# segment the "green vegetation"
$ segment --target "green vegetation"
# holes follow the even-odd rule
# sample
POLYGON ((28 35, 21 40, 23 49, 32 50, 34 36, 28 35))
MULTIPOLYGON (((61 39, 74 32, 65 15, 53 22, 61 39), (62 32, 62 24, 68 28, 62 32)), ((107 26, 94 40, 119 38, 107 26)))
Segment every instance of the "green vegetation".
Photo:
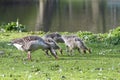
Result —
POLYGON ((36 35, 41 36, 45 35, 45 32, 39 31, 41 32, 20 32, 22 33, 14 32, 1 32, 0 35, 0 80, 119 80, 120 78, 120 44, 120 27, 117 28, 112 30, 111 29, 108 33, 100 34, 102 33, 96 34, 89 32, 82 32, 80 31, 75 33, 61 32, 61 34, 75 34, 77 35, 84 40, 87 46, 92 49, 92 54, 86 53, 88 54, 79 53, 75 49, 74 54, 76 54, 72 56, 68 56, 67 52, 65 50, 65 46, 64 44, 60 44, 64 51, 64 53, 62 56, 58 51, 59 60, 55 60, 53 56, 49 57, 46 56, 44 51, 40 50, 36 51, 32 53, 32 61, 25 60, 25 59, 27 56, 28 55, 24 52, 19 51, 14 47, 8 44, 11 39, 17 38, 30 35, 36 35))
POLYGON ((27 29, 26 28, 24 25, 20 24, 18 18, 16 22, 11 22, 7 24, 4 24, 0 26, 1 31, 5 32, 8 31, 14 31, 23 32, 27 29))

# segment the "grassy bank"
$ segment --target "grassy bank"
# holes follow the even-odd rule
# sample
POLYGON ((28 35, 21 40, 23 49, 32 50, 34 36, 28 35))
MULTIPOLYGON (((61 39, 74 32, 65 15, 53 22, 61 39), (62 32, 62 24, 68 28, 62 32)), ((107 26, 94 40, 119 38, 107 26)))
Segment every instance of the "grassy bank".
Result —
POLYGON ((120 47, 119 42, 120 44, 119 38, 120 28, 118 27, 117 29, 111 30, 107 33, 101 34, 96 34, 89 32, 77 32, 75 33, 61 32, 61 34, 75 34, 77 35, 84 40, 87 46, 92 49, 92 54, 88 54, 77 53, 79 52, 75 51, 74 52, 75 55, 71 56, 66 55, 68 54, 65 50, 65 45, 63 44, 59 44, 63 49, 63 55, 59 54, 58 53, 59 59, 60 60, 55 60, 54 57, 47 57, 43 51, 42 50, 38 50, 32 53, 32 61, 23 60, 25 59, 27 54, 24 52, 19 51, 14 47, 10 45, 8 45, 8 43, 11 39, 18 38, 29 35, 35 35, 42 36, 46 33, 42 32, 20 32, 22 33, 14 32, 1 32, 0 35, 0 80, 119 80, 120 78, 120 47))

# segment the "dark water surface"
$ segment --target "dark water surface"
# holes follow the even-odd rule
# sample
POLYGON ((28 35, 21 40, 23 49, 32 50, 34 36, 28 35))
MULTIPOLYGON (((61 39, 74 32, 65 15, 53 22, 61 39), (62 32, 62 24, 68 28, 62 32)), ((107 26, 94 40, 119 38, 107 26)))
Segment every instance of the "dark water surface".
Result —
POLYGON ((0 0, 0 24, 7 23, 12 21, 16 21, 17 19, 18 18, 21 24, 26 25, 28 31, 36 31, 42 30, 47 32, 48 31, 67 31, 71 32, 80 31, 90 31, 96 33, 104 33, 109 31, 109 30, 117 27, 120 26, 120 0, 36 0, 36 2, 20 2, 22 3, 10 2, 8 3, 4 1, 2 3, 0 0))

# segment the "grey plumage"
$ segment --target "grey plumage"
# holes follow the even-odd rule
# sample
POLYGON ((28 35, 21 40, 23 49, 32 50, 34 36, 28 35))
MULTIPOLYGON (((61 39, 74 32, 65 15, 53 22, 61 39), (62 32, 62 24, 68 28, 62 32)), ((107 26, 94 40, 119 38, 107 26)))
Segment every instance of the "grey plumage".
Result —
POLYGON ((58 43, 64 43, 64 40, 63 40, 61 35, 57 32, 52 33, 48 34, 47 34, 43 37, 46 38, 51 38, 57 42, 58 43))
MULTIPOLYGON (((59 50, 62 55, 62 50, 56 42, 57 41, 55 41, 51 38, 44 38, 45 42, 49 43, 49 44, 54 48, 52 49, 59 50)), ((48 56, 48 49, 46 52, 48 56)))
POLYGON ((73 36, 71 35, 67 36, 63 35, 62 37, 64 41, 67 48, 67 51, 72 52, 73 49, 78 49, 79 53, 80 52, 80 48, 85 54, 87 50, 90 54, 91 53, 90 49, 88 49, 80 38, 74 35, 73 36))
MULTIPOLYGON (((50 39, 50 38, 54 40, 54 42, 59 43, 64 43, 64 39, 63 41, 61 34, 57 33, 59 32, 55 32, 53 33, 47 34, 42 38, 46 39, 50 39)), ((60 53, 63 54, 63 50, 59 47, 59 48, 56 47, 58 46, 54 47, 54 49, 59 49, 60 53)))
POLYGON ((11 42, 17 49, 28 52, 28 59, 31 59, 31 54, 30 56, 31 52, 32 52, 39 49, 48 50, 50 51, 53 56, 57 59, 56 53, 52 46, 50 46, 52 45, 44 41, 41 37, 35 36, 28 36, 21 38, 17 39, 13 39, 11 42))

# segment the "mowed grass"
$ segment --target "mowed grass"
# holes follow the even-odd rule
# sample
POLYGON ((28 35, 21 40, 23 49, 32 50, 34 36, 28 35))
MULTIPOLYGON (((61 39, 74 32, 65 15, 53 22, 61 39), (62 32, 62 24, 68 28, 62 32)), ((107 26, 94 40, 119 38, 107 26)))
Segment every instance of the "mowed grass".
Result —
POLYGON ((76 50, 73 52, 75 54, 71 56, 69 56, 65 49, 65 45, 63 44, 59 44, 63 49, 63 55, 62 55, 57 51, 59 59, 57 60, 55 60, 53 56, 50 57, 46 56, 44 51, 40 50, 38 50, 32 53, 32 61, 30 61, 26 60, 27 56, 27 54, 18 50, 13 46, 9 45, 8 44, 11 39, 18 38, 29 35, 39 35, 40 37, 40 33, 33 34, 29 33, 20 33, 15 32, 11 33, 4 33, 0 34, 0 51, 4 51, 0 54, 0 80, 120 80, 120 45, 113 45, 102 43, 103 42, 99 43, 91 42, 93 43, 87 42, 86 41, 86 45, 90 48, 91 48, 92 52, 91 54, 87 53, 86 54, 80 53, 76 50))

